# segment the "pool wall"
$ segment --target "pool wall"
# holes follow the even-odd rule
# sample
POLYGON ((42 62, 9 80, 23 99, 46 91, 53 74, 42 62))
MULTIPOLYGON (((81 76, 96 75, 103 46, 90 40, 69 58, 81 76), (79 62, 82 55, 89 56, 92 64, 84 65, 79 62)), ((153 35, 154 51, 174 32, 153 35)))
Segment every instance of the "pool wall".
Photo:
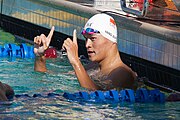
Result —
MULTIPOLYGON (((107 13, 110 14, 116 19, 118 28, 118 46, 121 56, 125 63, 132 67, 139 75, 141 77, 146 76, 152 81, 158 84, 169 87, 176 90, 180 91, 180 87, 178 86, 180 83, 180 35, 178 31, 175 31, 139 21, 134 19, 130 19, 120 15, 109 12, 107 13)), ((73 29, 77 29, 79 42, 80 46, 82 46, 79 51, 80 54, 86 55, 86 52, 83 38, 80 34, 81 30, 88 18, 95 14, 100 12, 90 7, 84 6, 74 3, 62 0, 0 0, 1 5, 0 6, 1 13, 0 17, 1 27, 7 31, 25 38, 32 40, 34 36, 39 35, 42 33, 48 34, 50 28, 54 25, 56 29, 56 31, 53 37, 54 41, 50 44, 60 49, 62 45, 64 39, 72 36, 73 29)))

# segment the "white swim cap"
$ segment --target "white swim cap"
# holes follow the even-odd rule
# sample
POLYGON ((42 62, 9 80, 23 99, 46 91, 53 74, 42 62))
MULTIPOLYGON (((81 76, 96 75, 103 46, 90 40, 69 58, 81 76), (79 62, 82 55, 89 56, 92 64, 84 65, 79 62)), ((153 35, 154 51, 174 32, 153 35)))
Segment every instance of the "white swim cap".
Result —
POLYGON ((101 14, 97 14, 91 17, 87 22, 84 27, 85 32, 87 29, 91 29, 95 31, 99 31, 101 35, 113 42, 117 43, 117 27, 114 19, 110 16, 106 14, 102 13, 101 14))

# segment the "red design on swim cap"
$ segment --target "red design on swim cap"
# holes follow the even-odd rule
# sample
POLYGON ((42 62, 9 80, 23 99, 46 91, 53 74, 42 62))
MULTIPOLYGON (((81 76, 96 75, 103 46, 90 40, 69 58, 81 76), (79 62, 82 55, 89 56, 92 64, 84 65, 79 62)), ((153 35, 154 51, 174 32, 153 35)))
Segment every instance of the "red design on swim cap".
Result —
POLYGON ((110 18, 110 23, 114 24, 115 26, 116 24, 115 22, 114 19, 110 18))
POLYGON ((55 48, 48 48, 45 52, 45 57, 48 58, 57 58, 57 52, 55 48))

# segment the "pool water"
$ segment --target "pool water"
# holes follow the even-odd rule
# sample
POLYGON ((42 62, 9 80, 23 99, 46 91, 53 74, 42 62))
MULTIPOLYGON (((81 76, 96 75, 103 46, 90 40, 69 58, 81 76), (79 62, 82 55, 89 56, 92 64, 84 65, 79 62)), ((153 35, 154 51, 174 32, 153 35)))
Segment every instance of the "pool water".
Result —
MULTIPOLYGON (((40 97, 32 98, 25 97, 15 98, 13 101, 1 103, 0 106, 0 119, 81 119, 90 120, 88 119, 97 120, 107 119, 109 120, 113 119, 126 120, 147 120, 165 120, 163 119, 171 120, 180 119, 180 102, 153 103, 132 103, 134 104, 126 103, 122 103, 110 104, 106 103, 102 104, 98 103, 88 103, 84 102, 82 103, 69 101, 62 96, 64 92, 69 92, 71 93, 86 90, 80 87, 76 77, 72 72, 73 70, 66 56, 62 56, 56 59, 51 59, 47 60, 47 67, 49 71, 46 73, 39 73, 34 71, 34 59, 24 59, 18 58, 13 62, 10 61, 10 58, 0 58, 0 81, 9 84, 15 90, 15 94, 27 94, 31 96, 36 93, 41 93, 39 94, 46 95, 53 92, 60 94, 60 96, 52 97, 40 97)), ((14 42, 14 37, 8 37, 9 36, 13 36, 2 31, 0 31, 0 36, 4 35, 9 39, 11 39, 10 42, 14 42)), ((2 45, 8 42, 5 37, 3 41, 1 38, 0 44, 2 45)))

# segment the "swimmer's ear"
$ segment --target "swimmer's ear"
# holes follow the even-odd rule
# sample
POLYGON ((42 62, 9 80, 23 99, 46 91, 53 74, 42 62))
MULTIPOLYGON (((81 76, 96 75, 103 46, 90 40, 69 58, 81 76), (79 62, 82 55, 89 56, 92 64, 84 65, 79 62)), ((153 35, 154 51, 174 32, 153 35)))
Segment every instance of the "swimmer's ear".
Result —
POLYGON ((76 29, 74 29, 73 34, 73 44, 74 42, 77 46, 77 34, 76 29))

